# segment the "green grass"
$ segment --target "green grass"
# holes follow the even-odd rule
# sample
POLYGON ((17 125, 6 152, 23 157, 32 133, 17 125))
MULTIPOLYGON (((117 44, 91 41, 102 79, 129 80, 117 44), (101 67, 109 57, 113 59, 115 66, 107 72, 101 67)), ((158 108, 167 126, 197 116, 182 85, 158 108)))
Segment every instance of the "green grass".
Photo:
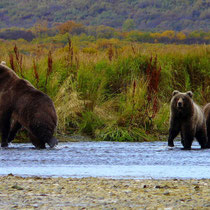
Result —
MULTIPOLYGON (((58 125, 57 132, 63 134, 84 134, 96 139, 111 141, 146 141, 160 139, 160 135, 167 135, 168 131, 169 111, 171 95, 174 89, 182 91, 192 90, 194 94, 194 100, 201 105, 210 101, 210 46, 194 45, 190 46, 182 45, 138 44, 131 46, 130 42, 117 41, 119 48, 113 46, 113 54, 108 53, 107 48, 103 49, 99 46, 97 40, 89 42, 85 41, 80 43, 72 41, 73 51, 69 52, 68 43, 64 47, 57 42, 54 44, 43 44, 41 41, 37 43, 31 42, 32 43, 20 41, 15 42, 20 52, 26 52, 23 55, 22 67, 23 75, 27 79, 35 86, 49 95, 54 101, 58 116, 58 125), (53 63, 51 72, 47 78, 48 60, 48 53, 51 49, 53 63), (149 78, 161 67, 159 80, 149 78), (36 69, 39 76, 39 82, 35 77, 33 61, 35 59, 36 69), (154 62, 157 55, 157 63, 154 62), (90 53, 87 49, 92 49, 90 53), (48 81, 46 86, 46 78, 48 81), (151 55, 153 59, 151 62, 151 55)), ((9 56, 12 52, 15 65, 18 65, 13 51, 14 43, 0 40, 1 47, 0 60, 5 60, 10 67, 9 56)))

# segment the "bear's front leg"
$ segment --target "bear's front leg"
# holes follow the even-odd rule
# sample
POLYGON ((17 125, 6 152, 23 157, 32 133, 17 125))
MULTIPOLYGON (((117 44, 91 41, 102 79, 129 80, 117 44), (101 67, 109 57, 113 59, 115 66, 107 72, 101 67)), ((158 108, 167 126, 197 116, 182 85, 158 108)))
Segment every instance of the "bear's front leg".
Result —
POLYGON ((188 128, 188 131, 187 129, 184 131, 182 131, 183 136, 183 140, 182 140, 183 142, 183 144, 184 148, 182 149, 187 150, 191 150, 192 143, 194 139, 194 135, 192 130, 188 128))
POLYGON ((168 146, 170 147, 174 147, 174 143, 173 141, 175 137, 179 134, 180 130, 180 126, 176 123, 172 121, 170 123, 169 135, 168 140, 168 146))
POLYGON ((181 133, 181 142, 184 147, 184 138, 182 132, 181 133))
POLYGON ((174 147, 174 142, 173 141, 175 137, 179 134, 179 130, 171 128, 169 130, 168 144, 169 145, 167 146, 174 147))
POLYGON ((2 125, 1 128, 1 136, 2 134, 1 139, 2 137, 1 147, 8 147, 8 137, 10 128, 10 124, 11 114, 8 112, 9 113, 5 112, 1 119, 1 120, 0 124, 2 125))
POLYGON ((30 139, 32 143, 36 148, 37 149, 46 149, 45 143, 39 139, 34 135, 31 133, 29 133, 30 139))
POLYGON ((1 147, 8 147, 8 142, 2 141, 1 143, 1 147))

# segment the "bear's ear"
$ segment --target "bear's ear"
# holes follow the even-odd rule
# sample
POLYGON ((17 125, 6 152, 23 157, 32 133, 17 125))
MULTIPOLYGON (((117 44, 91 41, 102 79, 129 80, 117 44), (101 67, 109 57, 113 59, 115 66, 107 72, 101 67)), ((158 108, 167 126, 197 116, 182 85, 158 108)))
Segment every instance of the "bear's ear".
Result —
POLYGON ((174 90, 172 94, 172 96, 174 96, 180 92, 178 90, 174 90))
POLYGON ((5 61, 1 61, 1 65, 6 65, 6 62, 5 61))
POLYGON ((192 91, 187 91, 187 93, 186 94, 192 98, 193 94, 192 91))

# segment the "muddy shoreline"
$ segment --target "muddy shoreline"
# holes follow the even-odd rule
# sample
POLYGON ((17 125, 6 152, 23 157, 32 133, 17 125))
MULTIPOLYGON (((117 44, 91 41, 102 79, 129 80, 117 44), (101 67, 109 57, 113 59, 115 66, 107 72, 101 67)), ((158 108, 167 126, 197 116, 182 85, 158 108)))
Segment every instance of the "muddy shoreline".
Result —
POLYGON ((165 180, 151 180, 115 179, 93 178, 52 178, 30 177, 22 177, 12 175, 0 176, 0 203, 1 209, 166 209, 210 209, 210 179, 195 179, 181 180, 177 179, 165 180))

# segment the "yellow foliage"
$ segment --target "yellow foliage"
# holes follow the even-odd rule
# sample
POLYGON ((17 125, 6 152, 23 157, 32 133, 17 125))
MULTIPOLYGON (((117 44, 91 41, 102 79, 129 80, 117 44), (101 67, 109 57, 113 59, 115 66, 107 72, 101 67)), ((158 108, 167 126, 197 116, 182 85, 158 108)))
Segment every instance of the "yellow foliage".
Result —
POLYGON ((210 34, 209 36, 205 36, 204 39, 206 40, 210 40, 210 34))
POLYGON ((162 31, 161 37, 166 37, 170 39, 174 39, 175 37, 175 32, 172 30, 168 30, 163 32, 162 31))
POLYGON ((182 40, 186 39, 186 35, 182 32, 178 32, 176 35, 177 39, 182 40))
POLYGON ((158 33, 151 33, 151 37, 157 39, 161 38, 161 33, 156 32, 158 33))

